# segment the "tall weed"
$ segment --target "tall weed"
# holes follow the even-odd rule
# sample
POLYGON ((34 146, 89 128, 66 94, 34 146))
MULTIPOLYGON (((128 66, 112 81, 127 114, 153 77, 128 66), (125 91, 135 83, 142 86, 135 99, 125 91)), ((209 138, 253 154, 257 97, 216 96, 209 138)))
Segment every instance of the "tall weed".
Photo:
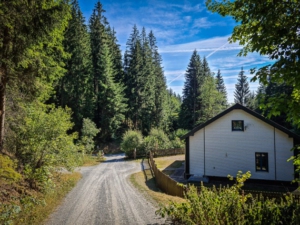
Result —
POLYGON ((202 185, 201 185, 199 193, 196 187, 192 186, 189 187, 185 197, 187 201, 183 203, 176 203, 172 202, 169 206, 165 206, 159 209, 157 213, 164 217, 169 216, 174 222, 178 222, 183 224, 220 225, 229 225, 234 224, 243 225, 284 224, 300 224, 300 206, 294 199, 292 195, 286 195, 285 198, 278 201, 271 199, 260 200, 255 198, 250 194, 244 195, 241 188, 246 180, 251 176, 250 172, 243 174, 239 171, 236 178, 236 184, 231 187, 208 188, 202 185))

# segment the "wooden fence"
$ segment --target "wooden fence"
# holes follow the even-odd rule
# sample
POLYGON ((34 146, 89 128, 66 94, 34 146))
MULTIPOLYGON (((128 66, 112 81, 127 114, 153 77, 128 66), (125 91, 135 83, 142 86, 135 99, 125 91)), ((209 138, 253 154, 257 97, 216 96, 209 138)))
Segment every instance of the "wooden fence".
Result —
POLYGON ((149 157, 149 164, 154 174, 156 182, 156 184, 163 192, 173 196, 184 197, 185 187, 182 185, 178 185, 176 181, 175 181, 165 174, 158 169, 153 158, 153 154, 154 153, 150 152, 149 157))
POLYGON ((173 149, 174 148, 170 149, 165 149, 155 150, 151 150, 151 153, 152 151, 154 157, 161 156, 168 156, 172 155, 185 154, 185 148, 177 148, 173 149))

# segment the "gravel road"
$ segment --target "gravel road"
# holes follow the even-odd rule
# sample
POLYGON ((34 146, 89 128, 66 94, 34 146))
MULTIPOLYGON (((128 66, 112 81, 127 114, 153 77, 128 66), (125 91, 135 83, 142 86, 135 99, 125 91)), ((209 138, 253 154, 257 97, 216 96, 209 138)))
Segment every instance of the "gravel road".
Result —
POLYGON ((132 161, 124 161, 124 154, 119 154, 106 157, 106 161, 96 166, 83 168, 80 171, 83 176, 74 189, 69 193, 64 201, 48 219, 45 225, 82 225, 103 224, 107 225, 114 224, 122 224, 126 225, 131 224, 163 224, 164 220, 155 214, 156 208, 141 195, 128 181, 128 176, 135 172, 141 171, 142 167, 140 163, 132 161))

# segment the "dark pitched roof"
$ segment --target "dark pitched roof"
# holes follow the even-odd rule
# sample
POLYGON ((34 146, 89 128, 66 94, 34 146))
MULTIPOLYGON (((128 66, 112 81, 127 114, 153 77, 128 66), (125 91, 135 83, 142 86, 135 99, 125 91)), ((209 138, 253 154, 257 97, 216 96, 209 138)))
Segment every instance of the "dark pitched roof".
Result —
POLYGON ((289 135, 289 136, 294 138, 300 140, 300 136, 299 136, 293 132, 282 126, 278 124, 273 121, 268 119, 244 106, 241 105, 237 103, 236 104, 222 112, 216 116, 202 124, 198 125, 195 127, 189 132, 180 138, 183 139, 189 136, 193 136, 196 132, 206 126, 220 118, 233 110, 238 109, 240 109, 263 121, 268 124, 289 135))

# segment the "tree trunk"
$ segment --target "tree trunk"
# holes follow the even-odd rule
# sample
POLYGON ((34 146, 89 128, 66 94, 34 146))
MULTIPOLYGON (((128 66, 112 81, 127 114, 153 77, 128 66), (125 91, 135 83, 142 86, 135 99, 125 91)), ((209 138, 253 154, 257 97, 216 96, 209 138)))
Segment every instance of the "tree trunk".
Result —
POLYGON ((1 75, 0 88, 0 152, 5 153, 4 148, 4 141, 5 131, 4 127, 5 119, 5 115, 6 97, 6 81, 5 76, 4 74, 0 74, 1 75))

